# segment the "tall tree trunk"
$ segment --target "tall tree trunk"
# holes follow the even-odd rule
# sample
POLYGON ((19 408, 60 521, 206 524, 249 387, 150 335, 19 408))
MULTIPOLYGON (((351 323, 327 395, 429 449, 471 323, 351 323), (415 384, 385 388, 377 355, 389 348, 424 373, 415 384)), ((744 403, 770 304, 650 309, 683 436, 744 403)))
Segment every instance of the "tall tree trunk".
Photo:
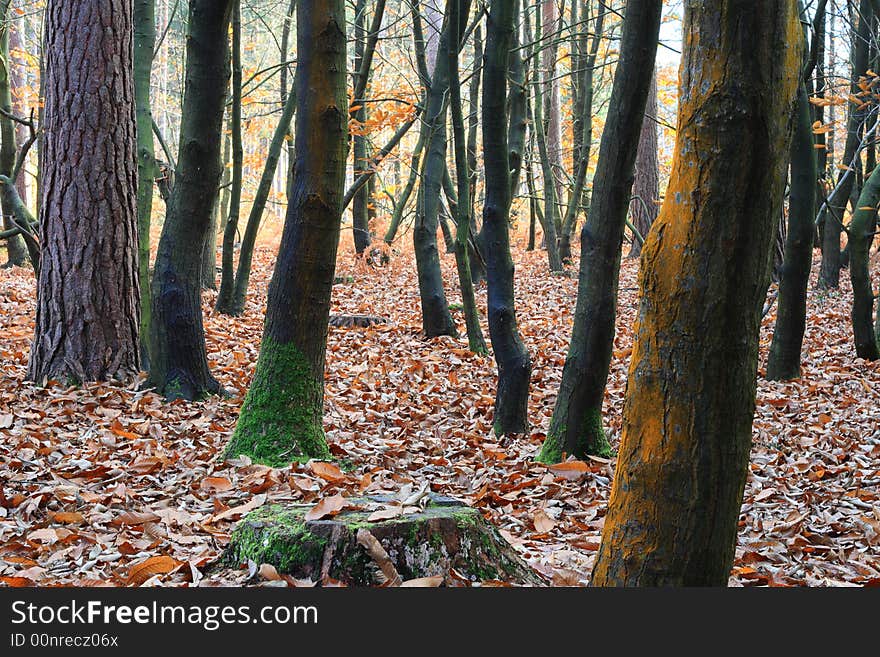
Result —
POLYGON ((777 307, 777 318, 769 353, 766 375, 769 380, 789 380, 799 378, 801 371, 801 352, 806 323, 807 290, 812 262, 813 228, 815 213, 815 196, 817 173, 817 159, 811 120, 810 104, 805 85, 798 88, 796 117, 791 150, 791 185, 788 226, 782 272, 779 288, 777 307))
MULTIPOLYGON (((27 116, 36 102, 35 98, 36 94, 31 85, 31 78, 35 77, 30 66, 29 56, 25 40, 29 27, 29 22, 26 16, 21 23, 13 22, 10 28, 10 81, 12 93, 12 108, 14 115, 22 117, 27 116)), ((27 178, 23 167, 15 182, 19 197, 27 208, 29 196, 27 178)), ((19 123, 16 126, 17 144, 24 144, 30 136, 28 127, 19 123)))
POLYGON ((455 46, 459 41, 460 10, 461 0, 448 0, 449 25, 452 31, 448 53, 450 76, 450 103, 452 119, 454 152, 456 167, 457 191, 458 201, 456 209, 455 255, 469 345, 471 352, 486 355, 488 352, 479 322, 479 315, 474 292, 470 266, 469 249, 471 230, 471 214, 472 204, 470 199, 471 181, 471 171, 468 166, 467 151, 460 85, 458 50, 455 46))
MULTIPOLYGON (((10 10, 12 0, 0 0, 0 108, 6 115, 0 115, 0 175, 11 178, 15 164, 17 152, 15 124, 9 116, 13 107, 11 82, 10 33, 13 28, 10 10)), ((5 240, 7 253, 7 262, 5 266, 22 266, 29 260, 23 239, 20 235, 12 235, 5 240)), ((0 196, 2 202, 3 230, 11 230, 15 228, 13 220, 13 206, 10 194, 4 191, 0 196)), ((7 186, 2 184, 2 189, 6 190, 7 186)))
MULTIPOLYGON (((642 237, 646 236, 659 212, 659 176, 657 118, 658 111, 656 70, 654 71, 649 92, 645 118, 643 122, 636 160, 636 168, 633 192, 633 201, 631 205, 632 222, 642 237)), ((637 258, 641 254, 642 242, 633 234, 628 258, 637 258)))
MULTIPOLYGON (((228 315, 232 314, 232 301, 235 271, 234 266, 234 254, 236 237, 240 215, 243 180, 243 163, 244 157, 242 127, 242 61, 241 0, 234 0, 232 22, 232 99, 229 125, 232 139, 232 176, 229 214, 224 219, 221 261, 221 281, 215 307, 218 312, 228 315)), ((215 234, 211 233, 207 239, 213 239, 215 234)))
POLYGON ((483 226, 487 272, 487 297, 489 330, 498 371, 498 381, 494 411, 494 430, 497 435, 524 433, 528 430, 528 396, 531 362, 529 354, 520 337, 516 320, 514 286, 514 265, 511 258, 508 227, 511 195, 507 113, 506 108, 508 58, 513 39, 515 3, 508 0, 492 0, 488 18, 486 44, 484 59, 482 107, 484 164, 486 176, 486 197, 483 214, 483 226))
POLYGON ((201 303, 201 249, 207 237, 221 173, 220 156, 223 116, 230 73, 228 31, 234 0, 190 0, 186 66, 186 81, 182 111, 178 167, 157 252, 152 282, 151 367, 149 383, 168 398, 198 399, 219 390, 219 384, 210 373, 207 360, 201 303))
POLYGON ((559 78, 556 73, 559 42, 561 27, 561 18, 557 4, 558 0, 542 0, 542 10, 543 14, 542 29, 543 39, 538 46, 542 48, 543 115, 550 171, 554 187, 554 198, 557 205, 554 216, 558 222, 556 228, 558 233, 561 227, 560 206, 563 190, 560 178, 563 170, 562 161, 561 98, 559 78))
POLYGON ((772 242, 781 207, 794 104, 801 71, 802 35, 794 0, 770 0, 760 3, 720 0, 686 5, 677 140, 671 180, 661 212, 644 245, 640 280, 641 298, 624 411, 623 434, 610 501, 592 581, 596 586, 642 586, 725 585, 729 577, 748 465, 755 400, 760 319, 768 285, 772 242))
MULTIPOLYGON (((841 170, 836 190, 827 201, 824 217, 823 244, 821 265, 818 283, 819 288, 837 288, 839 284, 839 273, 842 266, 840 239, 843 228, 844 214, 857 177, 852 170, 841 170)), ((868 56, 872 10, 870 0, 861 0, 857 19, 858 23, 853 31, 852 46, 852 64, 850 93, 854 95, 861 93, 859 86, 860 76, 864 76, 868 68, 868 56)), ((850 168, 859 146, 865 115, 865 109, 850 102, 846 140, 841 164, 845 167, 850 168)))
MULTIPOLYGON (((426 336, 457 335, 457 330, 449 310, 443 284, 437 241, 437 235, 440 207, 440 191, 446 170, 447 132, 446 128, 447 96, 449 89, 449 77, 448 58, 439 56, 436 61, 429 94, 427 111, 425 116, 427 133, 422 170, 423 174, 418 196, 416 222, 413 232, 424 332, 426 336)), ((447 25, 440 37, 439 52, 444 52, 450 47, 457 49, 459 44, 449 44, 450 32, 447 25)), ((470 0, 466 0, 466 5, 462 7, 462 16, 466 19, 470 9, 470 0)))
POLYGON ((610 456, 611 450, 602 426, 602 406, 613 348, 622 242, 633 183, 635 163, 654 66, 645 66, 655 60, 662 5, 661 0, 630 0, 627 5, 618 63, 609 104, 610 108, 603 133, 595 179, 591 212, 581 234, 581 254, 577 302, 571 341, 550 426, 539 460, 550 463, 559 461, 564 453, 582 458, 588 455, 610 456))
POLYGON ((78 382, 129 378, 139 370, 138 320, 139 316, 137 233, 137 205, 136 134, 133 65, 132 0, 97 0, 88 3, 48 0, 45 16, 45 50, 46 58, 44 139, 47 166, 40 207, 41 267, 38 289, 36 326, 27 377, 37 382, 53 379, 78 382))
POLYGON ((297 4, 297 69, 296 166, 278 259, 271 281, 262 344, 254 378, 248 391, 227 456, 246 454, 261 462, 276 466, 311 457, 326 459, 330 457, 322 426, 327 328, 339 237, 347 157, 348 104, 346 78, 345 0, 316 0, 297 4))

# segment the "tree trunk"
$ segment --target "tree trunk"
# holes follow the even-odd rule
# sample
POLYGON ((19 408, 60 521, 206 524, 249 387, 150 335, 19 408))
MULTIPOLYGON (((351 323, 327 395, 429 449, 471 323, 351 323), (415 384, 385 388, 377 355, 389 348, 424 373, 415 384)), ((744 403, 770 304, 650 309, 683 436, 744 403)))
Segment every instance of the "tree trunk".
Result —
MULTIPOLYGON (((242 63, 241 0, 233 0, 232 31, 232 98, 230 118, 229 122, 232 140, 232 184, 228 215, 224 217, 221 262, 221 280, 215 307, 217 312, 228 315, 232 314, 232 301, 235 271, 234 266, 234 251, 241 209, 243 178, 242 93, 243 72, 242 63)), ((210 241, 216 236, 213 232, 207 236, 210 241)))
MULTIPOLYGON (((552 171, 552 163, 549 153, 546 136, 543 129, 544 122, 543 115, 543 100, 542 83, 535 74, 533 83, 534 97, 529 104, 531 111, 532 125, 536 135, 543 180, 544 210, 542 228, 544 232, 544 240, 548 255, 549 268, 553 272, 562 272, 564 268, 559 252, 556 225, 558 221, 555 180, 552 171)), ((540 16, 537 16, 535 42, 537 44, 541 42, 542 37, 540 16)), ((531 40, 529 33, 528 10, 525 14, 526 20, 527 42, 531 40)), ((536 13, 540 13, 540 9, 536 7, 536 13)), ((537 52, 537 45, 532 51, 537 52)))
POLYGON ((880 359, 880 347, 878 343, 873 321, 874 297, 870 274, 870 247, 874 240, 878 205, 880 201, 880 167, 875 167, 865 183, 849 228, 850 272, 853 295, 851 318, 857 356, 871 361, 880 359))
POLYGON ((459 41, 460 8, 461 0, 448 0, 449 23, 453 31, 450 40, 450 46, 447 52, 450 74, 450 104, 452 117, 454 154, 455 158, 458 202, 456 208, 455 254, 469 347, 472 352, 484 355, 488 352, 479 322, 479 315, 474 292, 470 266, 469 247, 471 231, 471 171, 468 166, 466 142, 460 85, 458 50, 455 46, 459 41))
MULTIPOLYGON (((0 115, 0 175, 12 178, 17 153, 15 124, 9 116, 13 108, 11 83, 10 34, 13 28, 12 17, 10 12, 11 0, 0 0, 0 107, 7 115, 0 115)), ((23 266, 28 260, 27 252, 23 238, 19 235, 12 235, 6 239, 7 260, 6 267, 15 266, 23 266)), ((2 202, 3 226, 4 231, 15 229, 12 203, 8 194, 4 193, 0 195, 2 202)), ((6 190, 6 185, 1 186, 6 190)))
POLYGON ((129 378, 139 371, 136 137, 133 67, 132 0, 103 0, 87 3, 49 0, 45 15, 45 176, 40 207, 41 267, 38 289, 36 328, 28 370, 28 379, 39 382, 51 379, 74 382, 129 378))
MULTIPOLYGON (((842 266, 840 239, 843 228, 844 215, 856 178, 853 171, 847 169, 841 171, 837 188, 828 200, 824 213, 823 245, 818 287, 826 289, 839 287, 839 273, 842 266)), ((851 95, 861 94, 859 86, 860 76, 864 76, 868 68, 868 47, 870 36, 870 26, 872 13, 870 0, 860 0, 858 24, 853 31, 852 48, 851 95)), ((847 168, 851 167, 859 146, 865 115, 864 109, 852 103, 848 103, 849 113, 847 124, 847 132, 843 158, 840 163, 847 168)))
POLYGON ((340 228, 348 145, 348 108, 346 68, 345 0, 317 0, 297 5, 297 69, 296 166, 279 254, 270 287, 263 337, 255 374, 247 395, 226 456, 244 454, 269 465, 286 464, 298 459, 330 458, 322 426, 327 328, 340 228))
MULTIPOLYGON (((602 35, 606 10, 605 3, 600 0, 597 12, 593 22, 593 35, 583 63, 583 75, 580 92, 580 105, 575 105, 577 115, 574 122, 575 130, 575 183, 572 189, 559 237, 559 256, 564 261, 569 261, 571 256, 571 238, 577 224, 578 215, 585 197, 586 181, 592 145, 592 126, 594 91, 594 70, 602 35)), ((656 116, 656 103, 654 113, 656 116)))
MULTIPOLYGON (((640 235, 644 238, 655 221, 659 211, 659 184, 658 139, 656 119, 658 112, 656 70, 652 78, 636 159, 636 167, 631 208, 632 221, 640 235)), ((640 256, 643 242, 633 235, 628 257, 635 258, 640 256)))
POLYGON ((136 108, 138 185, 137 193, 138 251, 138 275, 141 313, 139 327, 142 363, 145 368, 149 368, 148 340, 151 314, 150 275, 150 232, 154 185, 157 172, 152 128, 151 91, 151 74, 156 37, 155 16, 155 0, 134 0, 134 88, 136 108))
MULTIPOLYGON (((440 57, 436 60, 429 94, 427 111, 425 117, 427 134, 422 169, 423 174, 418 196, 416 222, 413 232, 424 333, 428 338, 444 335, 457 336, 457 329, 450 313, 443 285, 437 241, 437 235, 440 207, 440 191, 446 170, 447 132, 446 128, 447 96, 449 89, 449 75, 448 58, 440 57)), ((458 44, 449 44, 450 32, 447 25, 440 37, 439 52, 445 52, 448 47, 458 48, 458 44)), ((466 18, 470 9, 470 0, 466 0, 466 5, 462 7, 462 16, 466 18)))
POLYGON ((801 352, 806 323, 807 290, 812 262, 813 228, 815 213, 815 194, 817 174, 817 159, 812 130, 810 106, 806 88, 803 84, 798 88, 797 109, 791 152, 791 186, 787 237, 777 304, 777 318, 767 364, 766 377, 770 380, 789 380, 799 378, 801 371, 801 352))
POLYGON ((157 252, 152 282, 153 312, 151 330, 151 361, 150 384, 169 399, 197 399, 219 391, 219 384, 210 373, 207 360, 201 304, 201 250, 207 236, 221 172, 220 155, 223 114, 230 71, 228 33, 233 0, 190 0, 189 35, 187 40, 186 81, 182 111, 178 167, 157 252))
POLYGON ((558 462, 564 453, 581 458, 591 454, 606 457, 612 452, 602 426, 602 403, 613 349, 621 249, 632 189, 635 163, 653 70, 644 64, 655 60, 662 4, 659 0, 630 0, 627 5, 618 63, 609 104, 610 109, 602 137, 594 185, 591 212, 581 234, 581 255, 577 301, 571 342, 549 431, 538 460, 549 463, 558 462))
POLYGON ((781 207, 794 104, 801 71, 802 35, 794 0, 770 0, 759 3, 722 0, 686 4, 677 142, 671 180, 661 212, 644 245, 640 282, 641 298, 624 411, 623 434, 609 507, 592 581, 596 586, 645 586, 726 585, 733 561, 737 526, 747 472, 755 401, 759 327, 769 278, 772 242, 781 207))
POLYGON ((494 411, 494 430, 497 435, 524 433, 528 430, 528 395, 531 366, 530 356, 520 337, 516 320, 514 286, 514 266, 510 253, 509 233, 510 189, 510 174, 506 104, 508 59, 513 37, 516 4, 507 0, 492 0, 488 18, 486 44, 483 66, 484 77, 482 103, 484 163, 486 176, 486 197, 483 214, 483 227, 487 273, 487 299, 490 336, 498 371, 498 381, 494 411))

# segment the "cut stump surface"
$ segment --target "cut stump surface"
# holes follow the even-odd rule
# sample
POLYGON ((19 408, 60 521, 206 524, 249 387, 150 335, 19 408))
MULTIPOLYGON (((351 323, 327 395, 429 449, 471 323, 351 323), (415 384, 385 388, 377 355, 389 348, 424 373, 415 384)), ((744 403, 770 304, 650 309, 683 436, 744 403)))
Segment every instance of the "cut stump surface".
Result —
POLYGON ((224 556, 226 563, 238 565, 252 561, 258 564, 272 564, 279 573, 316 580, 329 577, 353 586, 372 586, 382 582, 379 566, 357 539, 358 530, 366 529, 377 539, 403 580, 437 576, 449 578, 453 570, 473 582, 495 580, 518 585, 539 586, 547 584, 499 534, 496 528, 484 519, 478 510, 453 499, 431 494, 424 509, 393 518, 371 522, 367 519, 378 506, 391 504, 390 498, 378 497, 354 498, 347 500, 347 507, 331 519, 305 520, 310 505, 267 505, 243 517, 234 531, 224 556))

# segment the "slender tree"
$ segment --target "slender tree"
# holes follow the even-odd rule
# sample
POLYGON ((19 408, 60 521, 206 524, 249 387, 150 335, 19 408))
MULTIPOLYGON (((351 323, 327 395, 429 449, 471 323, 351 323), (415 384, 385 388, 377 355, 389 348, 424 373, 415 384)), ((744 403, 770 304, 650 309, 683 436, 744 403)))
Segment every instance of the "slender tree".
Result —
MULTIPOLYGON (((12 61, 10 57, 10 34, 13 28, 10 11, 12 0, 0 0, 0 111, 0 175, 12 178, 17 153, 15 124, 12 118, 13 102, 12 83, 12 61)), ((6 266, 23 266, 28 258, 23 237, 19 234, 11 234, 6 239, 7 261, 6 266)), ((0 197, 2 202, 3 226, 4 231, 14 231, 15 227, 12 198, 9 193, 2 193, 0 197)), ((4 185, 0 190, 12 189, 4 185)))
MULTIPOLYGON (((224 314, 232 314, 232 302, 235 272, 234 259, 234 248, 240 215, 243 183, 243 166, 244 156, 242 127, 242 92, 243 78, 242 53, 241 0, 234 0, 232 19, 232 98, 229 122, 232 142, 232 173, 230 203, 228 215, 224 217, 221 263, 221 281, 215 305, 217 311, 224 314)), ((208 238, 212 243, 215 235, 211 230, 208 238)))
MULTIPOLYGON (((633 199, 630 206, 633 224, 642 238, 647 235, 659 212, 659 174, 657 120, 658 107, 656 70, 652 80, 636 158, 636 170, 633 191, 633 199)), ((634 233, 631 242, 631 246, 628 257, 635 258, 641 254, 642 242, 634 233)))
POLYGON ((134 0, 133 16, 134 26, 134 89, 136 106, 138 191, 137 196, 138 244, 138 274, 141 312, 138 332, 143 338, 141 342, 142 366, 149 368, 148 341, 151 311, 150 278, 150 233, 154 183, 157 173, 152 125, 153 121, 151 103, 151 75, 156 37, 155 16, 155 0, 134 0))
MULTIPOLYGON (((839 284, 839 274, 842 264, 840 238, 844 228, 844 214, 856 181, 856 176, 852 165, 857 164, 860 170, 861 160, 855 161, 861 139, 861 134, 865 116, 865 108, 850 102, 847 123, 847 131, 842 162, 843 166, 836 188, 823 208, 823 217, 819 220, 824 222, 821 266, 818 283, 819 288, 837 288, 839 284)), ((855 20, 856 24, 852 32, 852 59, 850 92, 854 97, 861 93, 859 85, 861 77, 865 75, 869 65, 868 56, 872 10, 870 0, 861 0, 855 20)))
POLYGON ((226 455, 246 454, 266 464, 278 465, 309 457, 329 458, 322 425, 327 327, 339 237, 347 153, 348 104, 346 82, 345 0, 316 0, 297 4, 297 75, 296 160, 294 177, 278 259, 271 282, 262 343, 257 367, 226 455))
POLYGON ((230 71, 228 34, 233 0, 189 0, 189 31, 186 50, 186 80, 182 112, 178 166, 157 251, 152 281, 151 361, 150 384, 168 398, 197 399, 219 391, 219 385, 210 372, 207 359, 201 303, 201 254, 208 232, 221 173, 220 156, 223 114, 230 71))
POLYGON ((529 354, 519 334, 514 303, 514 265, 511 259, 508 228, 511 194, 507 112, 506 108, 508 59, 514 33, 515 3, 505 0, 492 0, 488 18, 483 69, 482 119, 483 123, 483 148, 486 183, 486 198, 483 213, 483 226, 487 275, 487 299, 490 336, 498 371, 498 380, 494 411, 494 430, 497 435, 523 433, 528 430, 528 396, 531 362, 529 354))
POLYGON ((488 352, 479 322, 479 315, 474 292, 471 272, 469 246, 471 231, 471 172, 468 165, 467 150, 460 84, 458 48, 453 45, 459 42, 460 8, 461 0, 448 0, 448 8, 449 24, 453 32, 447 52, 450 75, 450 103, 452 119, 454 155, 456 166, 457 193, 455 242, 454 246, 463 307, 470 351, 484 355, 488 352))
POLYGON ((76 382, 128 378, 139 370, 138 322, 136 133, 133 69, 133 8, 131 0, 97 0, 88 3, 48 0, 45 16, 45 118, 44 127, 45 168, 40 207, 41 267, 39 279, 35 335, 30 354, 28 377, 37 382, 53 379, 76 382))
POLYGON ((850 259, 850 273, 853 295, 851 318, 857 356, 873 361, 880 359, 880 346, 873 322, 874 296, 871 282, 869 252, 874 239, 877 222, 877 213, 880 202, 880 167, 875 166, 872 173, 866 181, 854 212, 849 231, 850 259))
POLYGON ((644 245, 640 278, 641 298, 624 411, 622 443, 592 583, 599 586, 644 586, 725 585, 730 573, 748 464, 755 399, 759 327, 769 276, 772 242, 781 209, 792 117, 801 68, 802 35, 794 0, 770 0, 760 3, 720 0, 686 5, 684 19, 684 50, 680 76, 680 108, 673 170, 661 212, 644 245))
POLYGON ((571 341, 549 431, 539 458, 542 462, 557 462, 564 453, 581 457, 590 454, 609 457, 611 449, 602 427, 602 407, 613 348, 621 251, 627 212, 630 203, 636 157, 647 100, 653 75, 653 66, 645 66, 655 60, 662 5, 659 0, 630 0, 627 4, 618 62, 596 172, 590 215, 582 231, 578 295, 571 341))
POLYGON ((777 318, 769 353, 766 371, 767 378, 771 380, 787 380, 799 378, 801 371, 801 351, 806 325, 807 291, 812 262, 813 232, 815 212, 816 184, 818 173, 817 158, 813 134, 809 99, 807 95, 806 85, 802 82, 798 90, 795 123, 791 149, 790 166, 791 189, 789 203, 788 224, 782 273, 779 288, 777 307, 777 318))

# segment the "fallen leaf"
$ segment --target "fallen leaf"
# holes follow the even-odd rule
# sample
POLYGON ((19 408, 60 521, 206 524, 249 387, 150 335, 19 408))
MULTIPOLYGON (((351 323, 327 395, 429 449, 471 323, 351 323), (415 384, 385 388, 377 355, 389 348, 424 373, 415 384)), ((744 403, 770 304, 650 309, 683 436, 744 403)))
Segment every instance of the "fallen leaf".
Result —
POLYGON ((403 588, 410 588, 427 587, 425 588, 440 587, 443 583, 444 579, 443 576, 433 576, 429 577, 424 577, 403 581, 399 586, 403 588))
POLYGON ((537 532, 542 533, 547 533, 553 530, 557 523, 543 512, 545 511, 539 509, 534 515, 533 520, 534 526, 537 532))
POLYGON ((166 574, 175 569, 180 564, 176 560, 169 556, 154 556, 135 564, 130 568, 128 577, 125 583, 129 586, 139 586, 155 575, 166 574))
POLYGON ((306 513, 304 517, 306 521, 313 521, 322 519, 329 516, 335 516, 345 507, 347 503, 345 498, 340 495, 335 495, 331 497, 325 498, 320 501, 306 513))
POLYGON ((336 466, 330 463, 318 461, 311 461, 309 467, 315 475, 331 483, 336 483, 346 479, 346 475, 336 466))
POLYGON ((376 522, 396 518, 404 514, 404 508, 401 506, 391 506, 372 512, 367 518, 367 522, 376 522))

